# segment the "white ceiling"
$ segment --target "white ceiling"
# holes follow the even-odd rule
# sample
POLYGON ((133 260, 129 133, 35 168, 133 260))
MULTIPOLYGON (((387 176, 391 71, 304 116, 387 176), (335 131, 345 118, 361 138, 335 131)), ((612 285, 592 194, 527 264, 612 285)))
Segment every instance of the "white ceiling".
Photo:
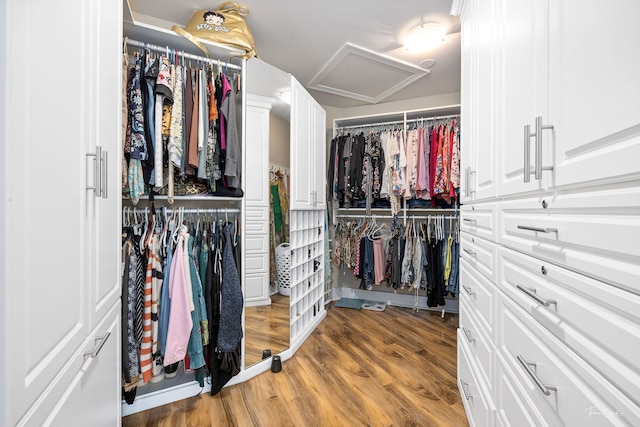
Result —
MULTIPOLYGON (((321 104, 342 108, 456 92, 460 92, 460 32, 459 17, 450 16, 451 0, 404 0, 395 2, 387 0, 325 0, 321 1, 263 0, 239 0, 239 4, 248 7, 250 12, 246 20, 255 40, 259 58, 295 76, 321 104), (443 24, 447 32, 444 44, 428 53, 411 54, 402 47, 402 36, 420 23, 434 21, 443 24), (376 69, 374 64, 360 61, 363 66, 355 71, 346 63, 337 64, 336 70, 345 69, 340 80, 327 64, 342 51, 347 43, 382 58, 382 68, 376 69), (418 71, 404 87, 393 82, 385 85, 384 78, 398 75, 405 79, 406 70, 416 68, 425 59, 435 59, 435 65, 426 72, 418 71), (315 88, 322 88, 322 77, 329 78, 339 90, 332 93, 308 87, 311 82, 316 83, 315 88), (353 97, 349 92, 367 95, 353 97), (397 61, 398 68, 389 68, 397 61)), ((170 29, 172 24, 185 26, 195 9, 215 9, 222 1, 213 3, 202 0, 183 1, 167 0, 128 0, 134 21, 170 29)))

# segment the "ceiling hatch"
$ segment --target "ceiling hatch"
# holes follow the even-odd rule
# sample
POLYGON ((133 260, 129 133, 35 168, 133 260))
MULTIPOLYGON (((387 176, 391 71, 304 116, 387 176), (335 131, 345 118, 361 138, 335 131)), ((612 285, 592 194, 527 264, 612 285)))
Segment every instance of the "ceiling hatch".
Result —
POLYGON ((316 75, 309 84, 308 88, 356 99, 372 103, 377 103, 429 73, 431 71, 363 48, 347 42, 316 75))

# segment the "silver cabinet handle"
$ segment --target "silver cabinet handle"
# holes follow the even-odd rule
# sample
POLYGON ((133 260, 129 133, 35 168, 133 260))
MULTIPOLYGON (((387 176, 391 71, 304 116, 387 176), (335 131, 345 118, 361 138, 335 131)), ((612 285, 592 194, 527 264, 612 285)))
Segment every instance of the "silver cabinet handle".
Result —
POLYGON ((471 256, 476 256, 476 252, 474 251, 468 250, 470 249, 463 248, 463 251, 470 255, 471 256))
POLYGON ((535 362, 527 362, 522 356, 518 355, 516 357, 517 359, 528 374, 533 380, 545 396, 549 396, 551 391, 557 391, 557 388, 555 386, 545 385, 531 368, 531 366, 536 366, 535 362))
POLYGON ((524 287, 517 283, 516 287, 527 295, 542 305, 546 307, 547 307, 552 304, 557 304, 557 302, 552 300, 546 300, 537 295, 535 289, 532 290, 524 287))
POLYGON ((473 396, 469 393, 468 388, 469 383, 466 383, 460 379, 459 380, 460 387, 463 393, 465 400, 469 400, 473 398, 473 396))
POLYGON ((108 197, 108 151, 100 149, 100 159, 101 165, 100 167, 101 177, 100 181, 101 185, 99 197, 106 198, 108 197))
POLYGON ((530 138, 536 135, 530 132, 530 125, 524 125, 524 158, 523 177, 525 183, 530 182, 530 177, 531 173, 530 166, 530 138))
POLYGON ((478 221, 475 219, 468 218, 464 218, 463 221, 466 222, 474 223, 478 221))
POLYGON ((476 338, 472 338, 471 335, 471 331, 466 329, 463 327, 462 326, 462 330, 467 339, 470 343, 476 340, 474 339, 476 338))
POLYGON ((472 288, 469 288, 463 285, 464 286, 462 286, 465 291, 469 296, 473 296, 477 294, 474 292, 472 292, 472 288))
POLYGON ((87 153, 86 157, 94 157, 94 181, 92 186, 88 185, 86 186, 86 190, 94 191, 95 197, 107 198, 108 165, 108 152, 103 150, 100 146, 96 146, 96 153, 87 153))
POLYGON ((554 129, 554 125, 542 125, 542 116, 537 116, 535 120, 536 130, 535 136, 536 140, 535 167, 535 179, 537 180, 541 179, 542 175, 542 170, 552 170, 553 166, 545 167, 542 166, 542 130, 550 130, 554 129))
POLYGON ((545 228, 528 226, 520 225, 517 226, 518 230, 519 229, 538 232, 547 233, 557 233, 559 229, 555 228, 551 228, 547 227, 545 228))
POLYGON ((536 180, 540 180, 542 176, 542 170, 553 170, 553 166, 545 167, 542 166, 542 131, 545 130, 554 129, 554 125, 542 125, 542 116, 537 116, 535 119, 535 133, 530 133, 530 125, 525 125, 524 128, 524 182, 530 182, 530 176, 532 172, 530 170, 530 138, 535 137, 535 156, 534 169, 533 173, 536 180))
POLYGON ((101 337, 95 338, 94 340, 96 344, 96 346, 93 351, 85 353, 84 352, 84 356, 88 356, 92 358, 93 358, 97 357, 98 353, 99 353, 106 342, 110 335, 110 331, 106 333, 101 337))
POLYGON ((101 161, 102 151, 100 146, 96 146, 96 153, 87 153, 86 158, 93 157, 94 168, 93 185, 86 185, 86 190, 94 191, 95 196, 100 197, 102 189, 101 182, 102 175, 101 168, 101 161))

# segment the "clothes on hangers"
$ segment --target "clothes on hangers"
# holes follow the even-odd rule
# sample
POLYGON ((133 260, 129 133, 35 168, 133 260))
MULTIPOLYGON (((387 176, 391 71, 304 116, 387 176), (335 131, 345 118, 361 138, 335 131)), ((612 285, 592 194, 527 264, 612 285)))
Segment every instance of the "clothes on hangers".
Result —
POLYGON ((456 234, 458 229, 451 226, 446 230, 444 224, 444 217, 431 217, 425 222, 421 220, 411 221, 405 226, 394 221, 390 230, 380 234, 371 231, 379 228, 374 219, 365 216, 366 220, 362 225, 352 219, 338 218, 334 235, 335 240, 333 262, 338 269, 351 269, 354 276, 360 280, 359 289, 371 290, 376 285, 384 284, 394 290, 417 289, 426 291, 428 307, 445 305, 444 297, 448 295, 457 298, 459 285, 459 244, 456 234))
POLYGON ((386 128, 374 125, 355 130, 346 134, 338 129, 338 134, 331 141, 327 175, 330 193, 330 199, 340 207, 364 207, 368 209, 375 206, 390 207, 393 215, 399 212, 402 200, 407 200, 410 204, 415 202, 417 206, 448 207, 456 203, 460 185, 460 159, 459 120, 454 118, 421 122, 413 128, 406 131, 386 128), (424 201, 431 201, 427 206, 424 201))
POLYGON ((240 346, 242 335, 241 316, 243 301, 239 272, 239 240, 236 221, 218 221, 208 216, 211 212, 189 213, 185 220, 156 212, 136 220, 134 208, 134 219, 123 220, 123 290, 122 361, 123 395, 127 403, 133 403, 139 383, 160 381, 176 369, 179 361, 194 372, 195 379, 203 386, 206 370, 210 372, 215 386, 212 390, 219 390, 233 376, 239 372, 240 346))
MULTIPOLYGON (((241 174, 241 146, 237 126, 237 73, 215 73, 210 65, 199 63, 195 67, 180 60, 180 55, 151 55, 146 48, 133 53, 134 62, 129 71, 125 91, 127 105, 123 106, 127 111, 123 156, 123 166, 127 173, 122 194, 135 205, 142 195, 152 192, 168 196, 171 204, 175 195, 210 194, 219 196, 240 197, 244 194, 239 187, 241 174)), ((128 62, 124 61, 122 66, 127 67, 128 62)))

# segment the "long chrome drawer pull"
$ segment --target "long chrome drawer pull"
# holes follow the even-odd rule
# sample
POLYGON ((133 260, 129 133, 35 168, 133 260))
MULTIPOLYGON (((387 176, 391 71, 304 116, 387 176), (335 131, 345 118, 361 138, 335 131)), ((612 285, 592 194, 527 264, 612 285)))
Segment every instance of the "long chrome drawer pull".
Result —
POLYGON ((469 393, 466 386, 470 385, 469 384, 464 382, 460 379, 459 381, 461 390, 462 390, 465 400, 469 400, 473 398, 474 397, 470 394, 469 393))
POLYGON ((535 289, 532 290, 524 287, 518 284, 516 286, 519 290, 523 292, 536 301, 546 307, 552 304, 557 304, 557 302, 552 300, 546 300, 536 294, 535 289))
POLYGON ((476 256, 476 252, 474 251, 472 251, 468 249, 464 248, 463 251, 472 256, 476 256))
POLYGON ((463 327, 462 326, 462 330, 466 337, 469 342, 471 342, 475 341, 475 338, 472 338, 471 335, 471 331, 466 329, 463 327))
POLYGON ((555 228, 544 228, 527 226, 519 225, 516 227, 519 229, 532 231, 546 233, 557 233, 559 229, 555 228))
POLYGON ((93 358, 97 357, 98 353, 99 353, 106 342, 110 335, 110 332, 106 332, 104 336, 95 338, 94 340, 97 344, 93 351, 86 353, 84 353, 84 356, 89 356, 93 358))
POLYGON ((529 362, 525 361, 523 357, 519 355, 516 356, 517 359, 529 375, 540 389, 545 396, 549 396, 551 391, 557 391, 557 388, 554 386, 545 385, 537 376, 535 372, 530 368, 537 365, 533 362, 529 362))
POLYGON ((468 222, 475 223, 476 221, 476 219, 466 218, 463 219, 464 222, 468 222))
POLYGON ((471 291, 473 290, 472 289, 467 287, 463 285, 464 286, 462 286, 466 293, 470 296, 476 295, 476 293, 471 291))

